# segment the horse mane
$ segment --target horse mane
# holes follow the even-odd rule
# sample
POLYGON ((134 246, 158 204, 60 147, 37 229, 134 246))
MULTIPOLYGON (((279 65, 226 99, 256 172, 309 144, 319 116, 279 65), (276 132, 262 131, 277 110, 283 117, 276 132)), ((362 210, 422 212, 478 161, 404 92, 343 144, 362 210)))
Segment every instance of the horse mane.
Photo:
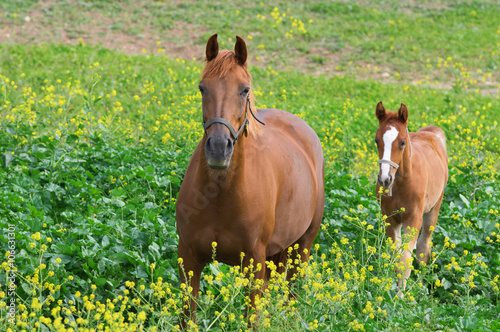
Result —
MULTIPOLYGON (((202 79, 216 76, 220 79, 224 78, 232 69, 238 66, 243 69, 245 77, 248 79, 250 87, 250 105, 254 114, 258 117, 258 112, 255 106, 255 99, 252 88, 252 77, 247 68, 247 62, 243 66, 238 63, 234 51, 226 50, 221 50, 215 58, 210 61, 206 61, 206 65, 202 73, 202 79)), ((254 119, 249 110, 247 115, 249 123, 248 128, 249 134, 255 137, 260 136, 262 133, 261 125, 254 119)))

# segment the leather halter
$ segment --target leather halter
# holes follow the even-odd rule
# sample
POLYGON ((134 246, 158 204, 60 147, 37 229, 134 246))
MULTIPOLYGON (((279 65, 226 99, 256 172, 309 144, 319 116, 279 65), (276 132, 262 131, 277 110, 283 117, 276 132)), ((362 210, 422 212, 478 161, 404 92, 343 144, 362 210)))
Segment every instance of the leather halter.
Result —
POLYGON ((236 133, 235 129, 232 126, 225 118, 215 117, 206 122, 203 121, 203 125, 205 132, 212 124, 216 123, 220 123, 226 126, 229 130, 234 140, 234 144, 236 143, 239 137, 244 130, 246 131, 248 126, 248 120, 247 113, 250 108, 250 112, 254 119, 263 125, 266 125, 263 122, 256 118, 256 117, 252 110, 250 102, 250 95, 248 94, 246 99, 245 112, 245 117, 243 123, 240 127, 236 133))
MULTIPOLYGON (((397 170, 399 169, 400 165, 396 163, 391 160, 384 159, 380 159, 378 162, 378 164, 384 164, 382 163, 388 164, 393 167, 397 170)), ((410 138, 408 128, 407 126, 406 128, 408 143, 410 150, 410 159, 411 157, 412 151, 410 138)), ((388 197, 391 197, 392 195, 392 184, 389 188, 388 197)), ((407 145, 403 146, 403 150, 402 155, 404 155, 404 150, 406 146, 407 145)))

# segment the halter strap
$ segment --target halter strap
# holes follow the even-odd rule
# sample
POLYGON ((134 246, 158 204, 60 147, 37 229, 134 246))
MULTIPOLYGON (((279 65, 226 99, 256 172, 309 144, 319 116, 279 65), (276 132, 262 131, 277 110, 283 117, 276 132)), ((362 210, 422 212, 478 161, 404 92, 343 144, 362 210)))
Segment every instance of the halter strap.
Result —
POLYGON ((388 164, 396 169, 400 168, 399 167, 399 164, 396 163, 390 160, 384 159, 380 159, 378 162, 378 164, 382 164, 384 163, 388 164))
POLYGON ((235 141, 236 142, 239 136, 244 129, 248 121, 246 115, 244 121, 237 133, 232 126, 228 121, 223 118, 217 117, 212 118, 212 119, 205 123, 203 123, 203 126, 205 130, 209 127, 214 123, 221 123, 225 125, 229 130, 235 141))
POLYGON ((245 118, 237 133, 232 126, 226 119, 219 117, 215 117, 206 122, 203 121, 203 125, 205 132, 213 123, 220 123, 226 126, 229 130, 234 139, 234 143, 236 143, 239 137, 243 131, 247 128, 248 124, 248 120, 247 113, 250 108, 250 112, 254 119, 263 125, 266 125, 256 117, 252 110, 250 100, 250 95, 247 95, 246 103, 245 108, 245 118))

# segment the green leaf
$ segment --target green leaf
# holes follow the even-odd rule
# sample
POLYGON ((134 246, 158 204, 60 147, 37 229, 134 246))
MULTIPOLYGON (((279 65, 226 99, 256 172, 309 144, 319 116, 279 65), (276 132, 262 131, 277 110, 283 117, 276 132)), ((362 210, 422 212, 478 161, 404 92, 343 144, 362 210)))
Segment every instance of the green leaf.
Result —
POLYGON ((93 281, 93 282, 96 286, 101 287, 105 285, 109 281, 105 278, 99 277, 100 278, 95 278, 93 281))
POLYGON ((108 237, 109 236, 105 235, 102 240, 102 247, 105 248, 108 246, 109 246, 110 242, 108 237))
POLYGON ((121 208, 122 207, 126 205, 122 200, 117 199, 113 199, 112 201, 112 205, 113 204, 116 206, 121 208))
POLYGON ((443 283, 443 288, 446 290, 453 286, 453 284, 445 278, 442 278, 441 281, 442 285, 443 283))
POLYGON ((6 152, 3 154, 5 159, 4 167, 7 168, 10 164, 15 158, 13 156, 11 152, 6 152))
POLYGON ((459 194, 459 195, 460 198, 469 209, 470 205, 470 204, 468 200, 461 194, 459 194))

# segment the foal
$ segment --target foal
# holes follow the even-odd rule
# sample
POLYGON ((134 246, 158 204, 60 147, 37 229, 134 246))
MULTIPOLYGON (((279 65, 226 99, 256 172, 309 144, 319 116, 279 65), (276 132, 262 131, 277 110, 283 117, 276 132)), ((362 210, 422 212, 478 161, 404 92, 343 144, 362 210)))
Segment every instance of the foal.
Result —
POLYGON ((448 162, 445 135, 441 129, 435 126, 424 127, 415 133, 408 133, 408 110, 403 103, 398 112, 387 112, 380 101, 376 108, 376 116, 379 121, 379 127, 377 131, 375 141, 378 147, 380 168, 376 188, 377 196, 381 186, 389 194, 381 196, 381 205, 382 213, 388 216, 387 221, 386 234, 397 244, 401 244, 401 227, 408 234, 412 234, 408 249, 404 250, 397 271, 402 277, 398 278, 399 296, 402 297, 402 292, 405 288, 407 279, 411 272, 411 251, 416 247, 418 261, 427 263, 430 256, 430 244, 433 229, 436 225, 446 183, 448 179, 448 162), (394 212, 404 207, 404 212, 398 214, 394 212), (423 225, 422 232, 417 242, 417 235, 423 225))

